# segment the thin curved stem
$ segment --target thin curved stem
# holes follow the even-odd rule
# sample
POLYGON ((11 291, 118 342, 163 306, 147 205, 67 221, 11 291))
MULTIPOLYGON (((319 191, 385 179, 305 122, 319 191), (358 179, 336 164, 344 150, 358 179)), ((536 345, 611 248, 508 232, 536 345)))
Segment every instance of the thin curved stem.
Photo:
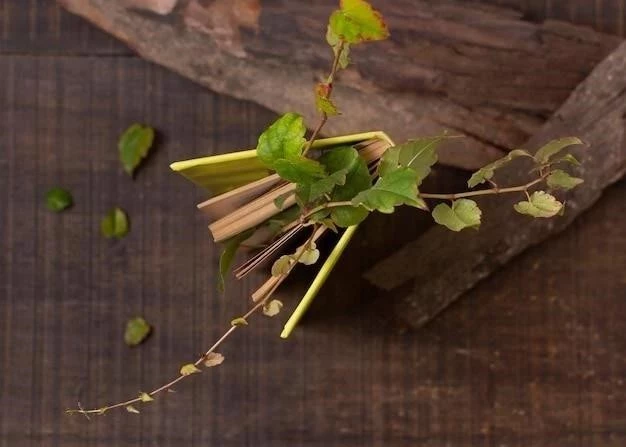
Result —
POLYGON ((447 194, 419 193, 419 196, 426 199, 432 199, 455 200, 461 198, 485 195, 499 194, 517 192, 522 192, 526 191, 531 187, 542 182, 545 178, 545 175, 528 183, 527 184, 515 187, 499 188, 497 187, 475 191, 470 191, 461 193, 447 194))
MULTIPOLYGON (((343 41, 339 43, 339 47, 335 55, 331 69, 331 70, 327 78, 327 83, 329 87, 328 94, 325 98, 330 99, 332 92, 332 88, 335 76, 338 70, 339 66, 339 61, 343 51, 344 51, 344 43, 343 41)), ((327 113, 321 111, 321 117, 320 121, 307 142, 303 150, 303 155, 305 155, 311 148, 314 142, 317 138, 320 132, 327 121, 328 117, 327 113)))
MULTIPOLYGON (((270 289, 263 299, 258 302, 244 314, 242 318, 246 320, 264 306, 284 279, 290 274, 306 251, 310 246, 318 227, 316 224, 310 237, 299 249, 294 259, 287 272, 283 273, 281 280, 270 289)), ((84 409, 79 405, 78 409, 65 410, 67 414, 82 414, 87 416, 90 414, 103 414, 107 411, 117 408, 126 407, 138 403, 143 402, 141 396, 132 399, 98 408, 88 409, 84 409)), ((240 326, 232 325, 202 356, 201 356, 193 363, 196 367, 201 364, 240 326)), ((167 383, 147 393, 151 397, 171 388, 172 386, 189 376, 181 374, 167 383)))

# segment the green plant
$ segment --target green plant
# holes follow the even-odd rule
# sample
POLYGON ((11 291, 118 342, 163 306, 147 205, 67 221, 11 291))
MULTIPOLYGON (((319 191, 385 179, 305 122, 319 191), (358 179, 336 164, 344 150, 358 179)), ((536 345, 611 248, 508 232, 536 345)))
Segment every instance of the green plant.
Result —
MULTIPOLYGON (((353 146, 335 148, 315 159, 308 153, 328 119, 340 112, 332 99, 333 87, 338 72, 349 65, 349 53, 351 46, 387 38, 389 33, 381 15, 363 0, 341 0, 339 9, 330 16, 326 38, 333 52, 333 62, 327 78, 315 86, 314 99, 320 118, 310 137, 305 139, 306 129, 302 116, 295 113, 285 113, 258 137, 257 155, 266 166, 297 186, 294 192, 300 222, 311 228, 310 236, 293 254, 281 256, 272 267, 272 275, 278 279, 267 293, 243 316, 233 319, 228 329, 207 351, 193 362, 182 366, 177 377, 166 384, 125 401, 92 409, 69 410, 70 413, 101 414, 115 408, 123 408, 132 413, 138 412, 135 405, 152 401, 160 393, 167 390, 190 375, 200 373, 202 366, 210 367, 219 365, 225 358, 215 350, 237 329, 248 325, 249 318, 260 310, 267 316, 277 315, 283 303, 271 299, 273 292, 298 264, 314 264, 320 257, 313 238, 320 227, 326 227, 333 230, 358 224, 372 212, 393 213, 398 206, 407 205, 423 211, 430 211, 426 200, 443 200, 431 210, 434 221, 454 231, 479 227, 482 217, 480 208, 472 198, 483 195, 520 194, 522 199, 514 207, 516 212, 537 218, 550 218, 563 212, 565 206, 547 191, 533 189, 545 184, 551 189, 571 189, 583 181, 556 167, 579 163, 571 154, 562 155, 564 149, 583 142, 572 136, 547 143, 533 155, 525 150, 517 149, 475 172, 468 181, 469 189, 488 183, 488 188, 449 194, 422 192, 421 185, 437 161, 437 148, 443 142, 457 136, 443 135, 412 140, 388 149, 379 162, 373 180, 369 168, 353 146), (516 159, 526 159, 532 166, 531 177, 524 185, 502 187, 493 179, 497 170, 516 159)), ((223 288, 223 276, 228 270, 238 246, 252 233, 248 232, 228 240, 220 265, 220 287, 223 288)), ((274 202, 280 210, 286 197, 281 197, 274 202)))

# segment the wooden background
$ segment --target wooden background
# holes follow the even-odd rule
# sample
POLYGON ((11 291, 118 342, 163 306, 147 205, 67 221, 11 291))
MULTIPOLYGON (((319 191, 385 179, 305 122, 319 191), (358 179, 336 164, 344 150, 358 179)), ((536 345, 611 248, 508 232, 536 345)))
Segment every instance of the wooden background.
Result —
MULTIPOLYGON (((193 378, 137 416, 121 411, 91 421, 63 415, 64 408, 119 400, 163 382, 217 337, 231 317, 247 308, 246 295, 261 277, 231 286, 226 299, 215 295, 213 271, 218 255, 194 206, 204 196, 167 169, 171 160, 253 146, 257 135, 274 116, 257 106, 216 95, 132 55, 126 48, 46 0, 1 0, 0 5, 0 235, 0 446, 190 446, 194 445, 245 446, 623 446, 626 442, 626 263, 626 181, 611 188, 603 200, 561 236, 529 252, 483 284, 421 332, 407 334, 386 318, 385 296, 376 296, 357 275, 425 226, 426 218, 405 212, 392 219, 378 216, 367 224, 322 293, 307 320, 287 342, 277 338, 283 320, 259 318, 222 348, 227 361, 219 368, 193 378), (119 134, 133 121, 147 122, 159 130, 159 145, 133 182, 120 169, 115 145, 119 134), (132 231, 125 240, 113 243, 99 237, 99 218, 112 206, 124 206, 132 221, 132 231), (130 349, 121 340, 126 319, 141 314, 156 327, 153 336, 141 347, 130 349), (60 184, 72 190, 76 205, 61 215, 50 214, 42 204, 46 189, 60 184), (382 238, 380 228, 391 230, 391 238, 382 238)), ((624 36, 626 19, 624 0, 508 0, 492 2, 524 9, 530 19, 562 18, 624 36)), ((439 171, 436 183, 463 183, 461 172, 439 171)), ((283 299, 292 308, 299 285, 296 281, 283 299)))

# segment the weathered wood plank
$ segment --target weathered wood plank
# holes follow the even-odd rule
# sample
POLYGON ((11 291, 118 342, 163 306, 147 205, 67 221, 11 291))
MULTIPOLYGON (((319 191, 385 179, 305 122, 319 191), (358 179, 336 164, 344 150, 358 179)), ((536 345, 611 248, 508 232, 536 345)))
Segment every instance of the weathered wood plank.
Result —
MULTIPOLYGON (((552 220, 530 220, 513 212, 506 198, 483 200, 484 222, 479 232, 464 232, 458 235, 451 235, 442 227, 434 227, 367 272, 366 277, 375 285, 386 290, 392 290, 408 283, 412 284, 408 293, 400 293, 396 302, 397 312, 413 326, 420 328, 467 290, 525 249, 563 230, 581 213, 596 202, 605 188, 620 178, 626 170, 626 43, 622 45, 595 69, 588 79, 579 86, 568 100, 549 121, 525 146, 535 148, 552 139, 568 135, 578 135, 591 146, 588 150, 576 150, 583 164, 581 172, 585 182, 581 187, 567 194, 567 211, 564 217, 552 220), (420 261, 417 265, 412 262, 418 252, 420 261)), ((522 184, 527 173, 512 167, 501 174, 508 184, 522 184)))
MULTIPOLYGON (((344 74, 345 83, 337 89, 337 99, 346 114, 328 123, 327 134, 338 134, 374 128, 383 129, 399 141, 422 134, 430 134, 445 128, 469 136, 465 143, 448 147, 440 156, 443 163, 471 169, 500 156, 502 152, 523 143, 565 99, 573 89, 618 43, 619 39, 560 22, 528 23, 512 10, 448 0, 441 2, 395 0, 379 5, 393 30, 392 40, 355 51, 356 66, 344 74)), ((217 1, 204 6, 194 0, 164 16, 126 7, 127 3, 121 0, 60 0, 63 5, 121 39, 147 59, 160 63, 216 91, 256 102, 276 111, 294 110, 303 112, 309 123, 315 122, 311 97, 305 93, 328 64, 329 52, 323 39, 325 21, 336 2, 329 0, 307 4, 305 14, 301 3, 281 0, 229 2, 217 1)))
MULTIPOLYGON (((85 405, 121 398, 169 378, 183 362, 209 344, 229 320, 247 306, 247 295, 263 277, 230 285, 227 298, 216 296, 212 274, 218 254, 194 205, 203 196, 168 170, 168 161, 249 146, 273 115, 258 107, 213 94, 151 64, 129 58, 36 58, 0 56, 0 164, 5 169, 0 177, 0 350, 0 444, 80 447, 153 445, 288 446, 437 446, 483 444, 624 446, 626 352, 624 286, 617 276, 625 269, 624 182, 574 225, 574 229, 542 249, 530 251, 425 330, 400 336, 380 321, 390 314, 389 307, 370 309, 373 290, 358 274, 372 261, 372 243, 389 244, 392 238, 381 236, 380 228, 393 229, 396 243, 415 221, 376 216, 366 223, 317 300, 306 323, 288 342, 278 340, 282 320, 259 318, 222 348, 227 361, 218 369, 199 375, 135 417, 119 411, 91 421, 61 413, 79 400, 85 405), (120 132, 132 121, 148 122, 160 131, 160 142, 133 182, 119 166, 115 144, 120 132), (130 212, 132 230, 128 238, 113 244, 99 237, 98 224, 103 212, 118 204, 130 212), (135 350, 123 346, 122 335, 126 319, 141 313, 156 327, 153 336, 135 350), (76 197, 76 206, 62 215, 49 214, 40 203, 47 187, 57 184, 69 187, 76 197)), ((280 294, 287 307, 297 303, 299 280, 280 294)))

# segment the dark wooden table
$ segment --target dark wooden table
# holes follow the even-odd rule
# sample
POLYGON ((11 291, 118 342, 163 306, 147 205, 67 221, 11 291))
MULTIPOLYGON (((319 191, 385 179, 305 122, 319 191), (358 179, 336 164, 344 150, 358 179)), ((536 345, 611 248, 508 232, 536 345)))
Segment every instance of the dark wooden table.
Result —
MULTIPOLYGON (((194 206, 204 195, 168 170, 169 161, 255 145, 256 136, 274 116, 257 106, 216 95, 132 55, 126 48, 45 0, 0 2, 0 284, 0 446, 284 446, 624 446, 626 435, 626 181, 611 188, 604 199, 561 236, 527 253, 481 286, 422 331, 403 335, 386 317, 384 296, 376 296, 357 275, 402 242, 402 232, 416 232, 426 219, 405 213, 393 219, 378 216, 362 228, 359 240, 348 251, 339 273, 328 282, 305 324, 287 341, 279 340, 280 320, 259 318, 221 349, 227 360, 220 368, 203 373, 136 415, 116 411, 91 421, 62 414, 64 408, 121 399, 165 381, 217 337, 230 318, 247 308, 247 296, 260 277, 232 286, 226 299, 214 294, 214 268, 219 254, 194 206), (117 135, 135 120, 151 124, 159 130, 158 147, 133 182, 120 169, 116 148, 117 135), (108 242, 99 235, 99 219, 112 205, 125 207, 133 221, 131 234, 121 242, 108 242), (131 350, 121 340, 126 319, 142 314, 156 329, 146 344, 131 350), (59 184, 72 190, 76 206, 59 216, 48 212, 42 203, 46 189, 59 184), (382 225, 397 230, 391 240, 383 240, 377 232, 382 225)), ((623 0, 493 0, 526 9, 530 18, 560 17, 623 35, 626 13, 623 0)), ((440 170, 440 181, 460 182, 460 173, 440 170)), ((296 300, 287 293, 284 300, 291 309, 296 300)))

